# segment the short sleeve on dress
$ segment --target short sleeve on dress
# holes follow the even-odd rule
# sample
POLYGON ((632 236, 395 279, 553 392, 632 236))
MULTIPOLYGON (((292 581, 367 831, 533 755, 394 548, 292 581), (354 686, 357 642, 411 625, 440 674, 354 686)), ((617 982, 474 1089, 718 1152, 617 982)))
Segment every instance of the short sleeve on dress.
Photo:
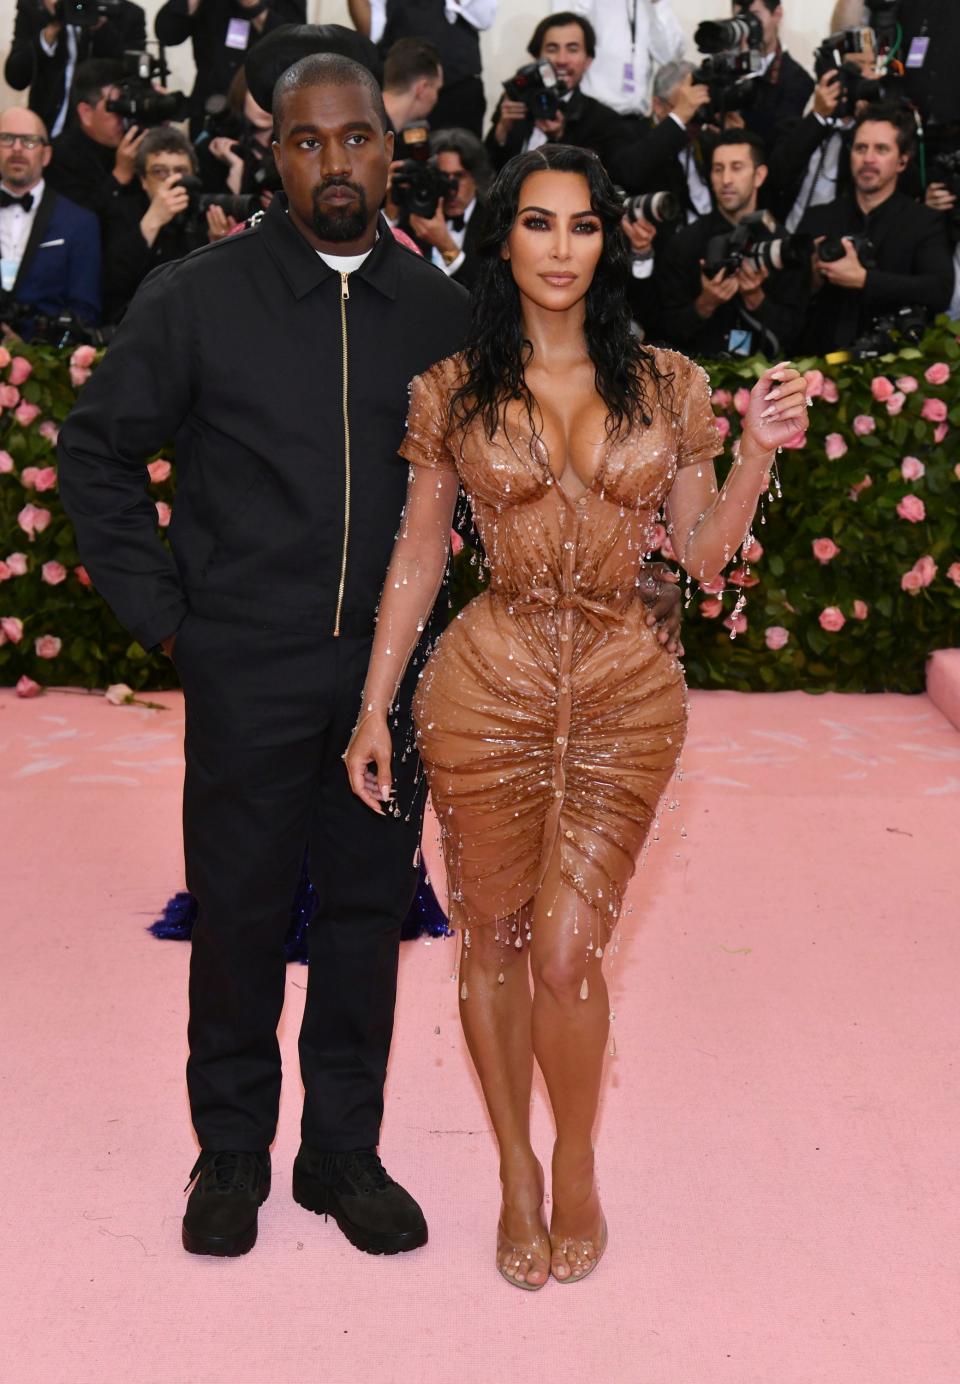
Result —
POLYGON ((681 421, 677 463, 678 469, 713 459, 723 452, 723 441, 716 423, 710 396, 709 378, 703 368, 692 361, 683 358, 685 368, 677 373, 675 389, 683 394, 680 409, 681 421))
POLYGON ((406 435, 398 450, 402 457, 413 464, 439 470, 456 471, 456 463, 446 440, 448 429, 448 400, 442 377, 435 367, 424 374, 416 376, 411 383, 406 435))

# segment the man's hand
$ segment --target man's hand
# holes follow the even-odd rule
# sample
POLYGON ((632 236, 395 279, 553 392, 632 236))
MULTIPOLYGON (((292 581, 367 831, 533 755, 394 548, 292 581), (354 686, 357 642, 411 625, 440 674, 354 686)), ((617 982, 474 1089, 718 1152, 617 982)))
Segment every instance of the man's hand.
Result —
POLYGON ((824 74, 817 83, 814 94, 813 113, 825 119, 832 119, 836 114, 842 90, 840 72, 835 70, 824 74))
POLYGON ((843 259, 836 261, 819 262, 819 272, 823 279, 836 286, 855 290, 863 288, 867 277, 867 270, 863 267, 850 237, 843 237, 845 252, 843 259))
POLYGON ((135 161, 138 150, 147 130, 140 131, 137 126, 132 126, 126 132, 115 153, 115 159, 113 174, 115 181, 123 185, 130 184, 135 174, 135 161))
POLYGON ((724 130, 735 129, 746 129, 746 124, 745 119, 742 113, 734 110, 723 112, 722 125, 724 130))
POLYGON ((770 275, 766 266, 754 267, 745 260, 741 264, 736 275, 738 290, 744 305, 749 311, 755 311, 762 305, 765 296, 763 285, 770 275))
POLYGON ((387 182, 385 194, 384 209, 386 215, 391 222, 396 222, 399 217, 399 209, 393 200, 392 189, 393 179, 396 173, 402 168, 403 160, 394 160, 389 164, 387 178, 387 182))
POLYGON ((559 110, 553 119, 542 119, 535 122, 536 127, 546 135, 548 139, 554 142, 562 142, 565 128, 565 116, 563 111, 559 110))
POLYGON ((706 319, 711 318, 718 308, 732 299, 739 290, 737 274, 729 274, 723 268, 712 278, 708 277, 704 271, 704 261, 701 261, 701 291, 694 304, 695 310, 700 317, 706 319))
POLYGON ((220 161, 227 165, 228 170, 227 181, 227 188, 234 195, 240 195, 245 169, 243 157, 238 151, 237 143, 231 138, 226 136, 218 136, 210 142, 210 153, 220 161))
POLYGON ((236 219, 227 215, 223 209, 215 204, 207 208, 206 217, 208 232, 208 242, 212 243, 229 236, 239 223, 236 219))
POLYGON ((656 227, 643 219, 632 221, 625 215, 621 222, 622 229, 632 252, 637 255, 645 256, 650 253, 656 233, 656 227))
POLYGON ((706 84, 694 84, 692 73, 688 73, 678 86, 671 113, 686 126, 697 114, 699 110, 710 102, 710 90, 706 84))
POLYGON ((639 587, 641 598, 647 607, 646 624, 650 627, 656 627, 656 638, 671 653, 682 652, 679 638, 682 620, 680 591, 678 574, 665 564, 658 562, 647 564, 644 568, 639 587))
POLYGON ((950 192, 946 184, 937 182, 928 185, 925 196, 925 205, 933 210, 941 212, 951 212, 957 203, 957 197, 950 192))
POLYGON ((510 131, 513 125, 526 119, 528 113, 525 104, 519 101, 514 101, 504 97, 500 105, 497 122, 494 128, 494 137, 497 144, 501 146, 505 145, 510 131))
POLYGON ((149 246, 153 245, 160 231, 178 215, 187 211, 189 204, 189 191, 179 182, 173 182, 162 187, 153 198, 148 209, 140 223, 141 233, 149 246))
POLYGON ((443 204, 440 200, 432 217, 427 218, 414 214, 410 215, 410 225, 417 238, 442 252, 459 252, 459 248, 450 233, 446 220, 443 204))

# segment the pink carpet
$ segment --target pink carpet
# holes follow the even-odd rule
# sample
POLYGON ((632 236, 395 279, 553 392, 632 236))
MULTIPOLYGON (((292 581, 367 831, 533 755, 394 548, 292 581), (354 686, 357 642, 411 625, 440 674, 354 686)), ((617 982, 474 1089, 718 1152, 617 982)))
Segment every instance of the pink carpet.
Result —
MULTIPOLYGON (((535 1379, 671 1384, 955 1384, 960 1374, 957 1159, 959 734, 925 697, 697 694, 679 801, 637 877, 614 975, 617 1056, 611 1061, 600 1130, 600 1175, 612 1239, 602 1268, 585 1284, 524 1295, 500 1281, 492 1267, 497 1201, 493 1140, 460 1043, 450 941, 406 944, 383 1151, 388 1167, 422 1198, 432 1230, 427 1249, 393 1259, 366 1258, 288 1196, 299 1109, 295 1038, 306 974, 292 966, 282 1036, 288 1077, 274 1157, 275 1181, 254 1253, 239 1262, 189 1258, 178 1245, 183 1186, 194 1156, 183 1087, 186 946, 155 941, 143 930, 181 879, 179 837, 182 707, 176 694, 161 694, 166 712, 110 707, 100 699, 56 693, 25 703, 0 693, 4 887, 1 1122, 4 1159, 0 1375, 11 1384, 395 1384, 526 1384, 535 1379)), ((539 1092, 535 1109, 538 1146, 548 1152, 549 1123, 539 1092)))

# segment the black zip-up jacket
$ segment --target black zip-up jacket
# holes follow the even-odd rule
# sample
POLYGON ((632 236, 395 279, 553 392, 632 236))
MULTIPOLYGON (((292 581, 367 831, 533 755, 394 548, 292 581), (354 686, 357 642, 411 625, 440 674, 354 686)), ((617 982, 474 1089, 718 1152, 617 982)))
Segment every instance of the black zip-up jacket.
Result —
POLYGON ((101 363, 59 433, 60 491, 94 585, 143 647, 151 648, 176 631, 189 609, 209 618, 301 629, 321 635, 368 635, 371 631, 405 496, 407 468, 396 454, 404 432, 410 378, 461 347, 468 320, 469 297, 439 270, 397 244, 384 221, 372 253, 345 285, 295 229, 278 194, 259 225, 157 269, 144 281, 101 363), (172 441, 176 449, 177 487, 168 552, 159 540, 154 503, 147 491, 146 461, 172 441))

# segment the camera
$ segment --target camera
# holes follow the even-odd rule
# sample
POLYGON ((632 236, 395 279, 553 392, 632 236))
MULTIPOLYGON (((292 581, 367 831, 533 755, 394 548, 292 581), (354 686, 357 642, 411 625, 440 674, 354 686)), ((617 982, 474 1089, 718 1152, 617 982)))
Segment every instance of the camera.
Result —
POLYGON ((403 127, 401 134, 401 152, 403 159, 401 166, 393 176, 391 184, 391 198, 401 213, 401 220, 408 219, 411 214, 430 219, 435 213, 439 203, 455 195, 459 184, 457 177, 441 172, 431 159, 429 138, 430 130, 427 121, 415 121, 403 127))
POLYGON ((710 105, 699 114, 704 123, 721 123, 724 112, 747 109, 755 98, 755 81, 761 72, 763 60, 763 32, 760 20, 748 11, 734 18, 701 22, 695 33, 695 42, 699 52, 708 55, 691 76, 694 83, 707 85, 710 91, 710 105))
POLYGON ((113 331, 112 327, 99 328, 85 322, 66 308, 54 317, 41 312, 36 305, 15 300, 10 290, 0 291, 0 322, 15 332, 26 329, 30 341, 47 343, 60 348, 71 345, 90 344, 100 347, 108 343, 113 331))
MULTIPOLYGON (((846 238, 851 242, 861 264, 866 269, 875 268, 877 263, 876 247, 866 234, 858 234, 846 238)), ((837 262, 846 256, 846 246, 842 237, 825 237, 817 247, 816 253, 819 260, 823 262, 837 262)))
MULTIPOLYGON (((108 20, 119 19, 123 8, 123 0, 58 0, 53 13, 53 18, 61 23, 86 29, 95 26, 102 17, 108 20)), ((49 21, 49 14, 41 0, 40 14, 49 21)))
POLYGON ((713 237, 708 241, 704 257, 704 274, 711 279, 722 271, 734 274, 744 263, 755 271, 766 269, 771 272, 797 267, 809 258, 811 243, 809 237, 785 234, 778 235, 779 226, 774 217, 766 210, 745 215, 730 232, 713 237))
POLYGON ((872 28, 853 28, 831 35, 815 51, 815 74, 818 79, 833 71, 839 75, 840 87, 836 117, 842 119, 852 116, 858 102, 879 102, 898 99, 897 80, 888 74, 882 79, 866 78, 857 64, 850 60, 850 55, 864 53, 874 60, 877 55, 877 36, 872 28))
POLYGON ((916 345, 920 342, 929 323, 929 314, 926 309, 914 306, 905 306, 894 313, 878 316, 864 334, 857 338, 849 349, 849 354, 856 359, 872 359, 896 351, 904 344, 916 345))
POLYGON ((896 42, 900 7, 900 0, 870 0, 869 7, 871 24, 876 34, 878 42, 884 50, 892 48, 896 42))
POLYGON ((625 216, 631 222, 642 220, 654 225, 660 225, 674 221, 681 215, 681 208, 679 202, 670 192, 659 191, 633 196, 621 195, 625 216))
POLYGON ((183 92, 159 92, 151 83, 164 70, 160 61, 147 52, 128 52, 123 55, 124 75, 116 85, 120 95, 106 101, 106 109, 121 116, 127 129, 134 125, 140 128, 155 127, 167 122, 185 119, 187 114, 187 101, 183 92))
POLYGON ((706 54, 717 54, 740 48, 744 45, 749 48, 761 48, 763 44, 763 31, 761 21, 753 13, 745 12, 735 18, 702 21, 695 31, 694 41, 699 52, 706 54))
POLYGON ((509 99, 523 103, 533 120, 554 120, 560 109, 560 98, 567 93, 568 87, 557 75, 552 63, 546 59, 523 66, 509 79, 503 83, 504 90, 509 99))
POLYGON ((191 174, 185 174, 176 181, 189 192, 190 199, 189 209, 184 215, 185 223, 204 221, 202 241, 206 240, 205 216, 208 209, 215 206, 221 208, 227 216, 238 222, 243 222, 261 210, 259 195, 255 194, 205 193, 200 179, 191 174))
POLYGON ((948 227, 952 239, 957 240, 960 236, 960 150, 939 152, 928 165, 928 183, 942 183, 957 200, 951 210, 946 214, 948 227))

